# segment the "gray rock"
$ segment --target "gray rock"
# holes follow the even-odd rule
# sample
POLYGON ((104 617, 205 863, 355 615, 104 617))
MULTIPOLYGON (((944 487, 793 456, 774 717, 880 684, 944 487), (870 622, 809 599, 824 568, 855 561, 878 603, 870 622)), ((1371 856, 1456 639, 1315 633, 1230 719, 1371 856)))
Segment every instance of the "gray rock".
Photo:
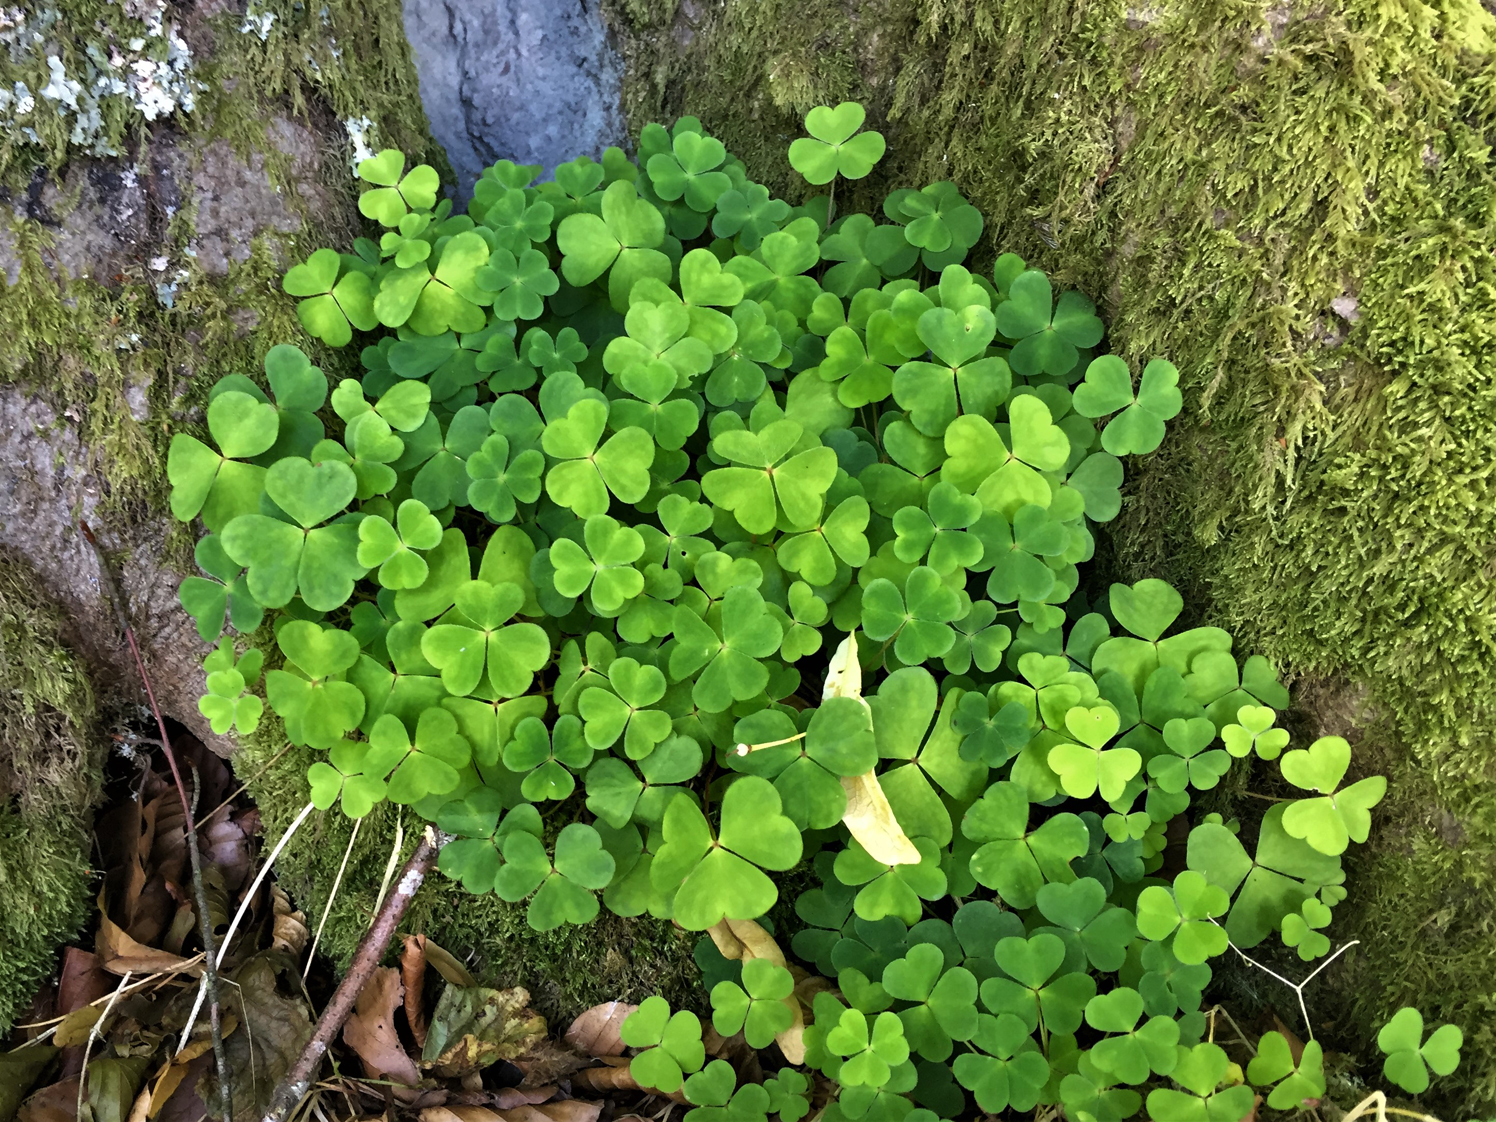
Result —
POLYGON ((41 587, 63 610, 67 618, 65 638, 95 671, 97 679, 127 696, 138 696, 138 676, 100 577, 98 557, 79 532, 78 521, 88 521, 114 564, 117 585, 131 619, 161 707, 216 750, 226 753, 233 744, 213 734, 196 709, 202 686, 201 660, 208 649, 177 602, 176 589, 180 578, 168 549, 172 521, 165 512, 110 510, 106 501, 109 484, 96 470, 97 453, 82 440, 74 419, 41 397, 11 385, 0 387, 0 504, 0 545, 30 559, 41 587))
POLYGON ((583 153, 598 158, 607 146, 625 142, 626 130, 620 102, 623 65, 609 40, 598 0, 404 0, 404 24, 415 56, 424 105, 435 137, 443 144, 459 181, 458 198, 465 201, 483 168, 501 159, 541 165, 548 170, 583 153))

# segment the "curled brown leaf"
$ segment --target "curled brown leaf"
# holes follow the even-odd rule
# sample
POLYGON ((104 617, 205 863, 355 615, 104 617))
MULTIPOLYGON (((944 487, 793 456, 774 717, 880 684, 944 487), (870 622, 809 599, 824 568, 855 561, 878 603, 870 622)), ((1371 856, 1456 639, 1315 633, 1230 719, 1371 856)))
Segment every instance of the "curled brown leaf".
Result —
POLYGON ((612 1001, 595 1006, 585 1011, 574 1020, 564 1035, 565 1041, 584 1054, 595 1057, 618 1056, 623 1053, 625 1046, 620 1035, 620 1029, 624 1020, 636 1010, 638 1006, 618 1001, 612 1001))
POLYGON ((409 1057, 399 1039, 394 1020, 394 1011, 402 1004, 404 989, 398 973, 394 968, 377 968, 360 994, 353 1013, 343 1028, 343 1040, 358 1054, 367 1074, 374 1079, 384 1078, 409 1086, 419 1084, 420 1076, 415 1061, 409 1057))

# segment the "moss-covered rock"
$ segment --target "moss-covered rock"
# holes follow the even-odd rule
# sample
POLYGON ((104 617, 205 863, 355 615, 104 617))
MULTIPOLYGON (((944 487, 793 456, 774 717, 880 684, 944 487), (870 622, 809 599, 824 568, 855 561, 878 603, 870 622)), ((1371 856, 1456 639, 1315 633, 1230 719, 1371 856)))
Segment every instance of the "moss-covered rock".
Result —
MULTIPOLYGON (((165 454, 172 432, 201 423, 200 408, 214 379, 233 371, 258 376, 267 349, 295 340, 335 379, 358 371, 357 350, 328 351, 306 337, 278 283, 286 266, 322 245, 345 245, 364 230, 350 167, 361 146, 394 146, 445 171, 446 161, 429 136, 397 0, 329 0, 324 4, 255 0, 246 8, 210 1, 180 8, 153 1, 64 0, 26 10, 27 32, 14 52, 0 50, 0 90, 22 81, 34 99, 25 115, 0 102, 0 188, 9 204, 0 227, 0 460, 13 477, 0 492, 0 542, 46 562, 31 579, 55 595, 102 691, 138 701, 137 678, 99 584, 96 560, 75 526, 86 518, 109 548, 163 709, 226 752, 235 746, 211 736, 196 710, 205 647, 176 601, 177 582, 191 567, 192 536, 166 514, 165 454), (164 108, 140 82, 97 97, 95 82, 147 57, 166 64, 164 108)), ((559 1018, 593 1002, 662 990, 680 999, 697 984, 688 942, 655 921, 618 921, 545 937, 529 930, 521 908, 472 898, 438 876, 419 897, 404 927, 428 934, 496 981, 530 986, 542 1011, 559 1018)), ((366 929, 396 834, 396 819, 386 814, 365 823, 322 943, 342 963, 366 929)), ((313 819, 282 856, 277 872, 308 914, 321 915, 352 827, 336 812, 313 819)), ((273 840, 306 800, 305 760, 290 754, 252 785, 273 840)), ((27 944, 28 966, 0 984, 0 1011, 44 971, 57 934, 78 922, 79 888, 51 896, 67 911, 27 944)), ((19 826, 0 816, 0 871, 19 826)), ((71 874, 86 877, 86 851, 71 841, 71 874)), ((237 762, 247 778, 273 750, 237 762)), ((60 847, 32 826, 27 844, 60 847)), ((406 822, 406 849, 414 845, 414 824, 406 822)))
MULTIPOLYGON (((1118 574, 1164 576, 1185 587, 1200 611, 1296 678, 1306 731, 1348 732, 1361 742, 1357 766, 1387 771, 1392 785, 1373 844, 1351 866, 1352 903, 1337 913, 1336 934, 1365 940, 1325 981, 1318 1005, 1341 1047, 1366 1047, 1370 1028, 1405 1001, 1466 1029, 1466 1061, 1445 1087, 1449 1102, 1475 1112, 1496 1104, 1496 999, 1485 967, 1496 953, 1496 788, 1492 776, 1493 617, 1490 544, 1496 537, 1492 364, 1496 269, 1491 156, 1496 23, 1477 1, 1139 5, 1038 0, 729 0, 723 5, 615 0, 610 9, 630 64, 626 98, 633 124, 694 113, 768 184, 800 193, 782 153, 812 104, 863 99, 890 143, 886 166, 854 192, 865 206, 894 186, 951 178, 988 218, 985 250, 1013 250, 1102 302, 1114 350, 1135 360, 1166 354, 1183 370, 1187 414, 1160 454, 1142 463, 1110 555, 1118 574)), ((1264 995, 1289 1016, 1287 994, 1264 995)))
POLYGON ((63 642, 63 617, 38 592, 36 571, 20 557, 0 548, 0 901, 0 947, 4 948, 4 969, 0 971, 0 1033, 6 1032, 40 980, 53 970, 57 945, 73 935, 87 914, 91 873, 88 825, 99 788, 103 752, 95 723, 94 695, 84 670, 63 642))
MULTIPOLYGON (((201 422, 200 407, 213 380, 228 372, 258 373, 263 354, 276 343, 301 337, 292 301, 279 291, 280 272, 306 247, 349 237, 360 221, 350 163, 360 144, 391 144, 440 162, 427 132, 396 0, 254 3, 251 20, 239 6, 208 2, 178 8, 155 0, 66 0, 21 8, 0 61, 0 185, 7 203, 0 228, 0 458, 12 476, 0 497, 0 543, 48 560, 40 579, 71 619, 78 646, 104 689, 134 691, 136 676, 103 597, 94 555, 77 530, 78 519, 88 520, 111 553, 163 707, 210 740, 196 709, 204 647, 175 601, 176 578, 191 566, 191 538, 165 514, 165 453, 173 429, 201 422)), ((321 354, 334 376, 357 363, 357 354, 321 354)))

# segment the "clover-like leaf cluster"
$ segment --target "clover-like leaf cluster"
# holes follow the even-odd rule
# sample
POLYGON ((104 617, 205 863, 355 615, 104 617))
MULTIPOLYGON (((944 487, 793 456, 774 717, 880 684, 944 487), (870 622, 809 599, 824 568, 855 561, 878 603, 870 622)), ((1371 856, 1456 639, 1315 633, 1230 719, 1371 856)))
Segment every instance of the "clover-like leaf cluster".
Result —
MULTIPOLYGON (((644 128, 635 159, 576 159, 535 184, 539 169, 501 161, 483 173, 466 215, 439 200, 431 170, 392 150, 360 165, 362 214, 380 225, 345 253, 320 248, 285 276, 309 336, 332 349, 357 343, 360 372, 335 384, 289 341, 265 355, 264 377, 223 377, 194 434, 177 433, 168 460, 174 515, 206 530, 180 596, 207 641, 229 628, 252 638, 240 657, 224 634, 207 665, 203 712, 217 731, 249 733, 265 715, 256 689, 310 757, 312 803, 359 818, 387 799, 454 836, 439 867, 468 890, 520 904, 536 929, 589 923, 603 908, 715 933, 759 919, 779 902, 780 875, 809 860, 820 883, 799 895, 791 947, 815 980, 783 960, 718 961, 710 1003, 716 1032, 783 1049, 840 1084, 826 1121, 928 1122, 1060 1103, 1069 1118, 1242 1118, 1252 1094, 1208 1037, 1201 998, 1212 959, 1278 933, 1307 960, 1327 952, 1330 911, 1343 898, 1341 854, 1364 838, 1384 784, 1377 776, 1343 786, 1350 751, 1343 740, 1290 750, 1275 723, 1289 696, 1262 657, 1240 657, 1219 628, 1181 626, 1184 603, 1155 579, 1095 588, 1081 578, 1098 528, 1121 511, 1124 458, 1155 450, 1182 404, 1178 370, 1151 359, 1137 375, 1122 357, 1104 353, 1104 327, 1089 301, 1009 253, 979 269, 980 215, 952 183, 896 189, 877 214, 835 214, 830 196, 777 200, 693 118, 644 128), (1310 797, 1279 803, 1249 832, 1191 812, 1237 763, 1279 760, 1282 776, 1310 797)), ((722 1059, 708 1058, 697 1014, 650 998, 623 1025, 638 1085, 682 1097, 698 1122, 798 1121, 810 1110, 798 1062, 744 1086, 722 1059)), ((851 102, 808 116, 789 161, 811 186, 865 178, 886 146, 851 102)), ((1297 1062, 1264 1045, 1253 1081, 1305 1097, 1322 1076, 1308 1049, 1297 1062)), ((1449 1066, 1448 1034, 1423 1043, 1402 1024, 1388 1038, 1397 1079, 1449 1066)))

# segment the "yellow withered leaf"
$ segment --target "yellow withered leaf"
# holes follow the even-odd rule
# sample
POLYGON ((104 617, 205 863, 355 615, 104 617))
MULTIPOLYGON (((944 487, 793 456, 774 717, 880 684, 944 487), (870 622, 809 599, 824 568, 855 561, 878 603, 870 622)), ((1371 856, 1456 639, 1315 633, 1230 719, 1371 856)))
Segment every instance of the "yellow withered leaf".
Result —
POLYGON ((832 655, 823 691, 823 701, 836 697, 848 697, 862 701, 862 672, 857 653, 856 631, 848 634, 832 655))
POLYGON ((918 850, 902 830, 874 772, 870 771, 855 777, 842 777, 841 782, 847 796, 847 807, 842 821, 854 837, 874 860, 887 865, 918 864, 921 858, 918 850))

